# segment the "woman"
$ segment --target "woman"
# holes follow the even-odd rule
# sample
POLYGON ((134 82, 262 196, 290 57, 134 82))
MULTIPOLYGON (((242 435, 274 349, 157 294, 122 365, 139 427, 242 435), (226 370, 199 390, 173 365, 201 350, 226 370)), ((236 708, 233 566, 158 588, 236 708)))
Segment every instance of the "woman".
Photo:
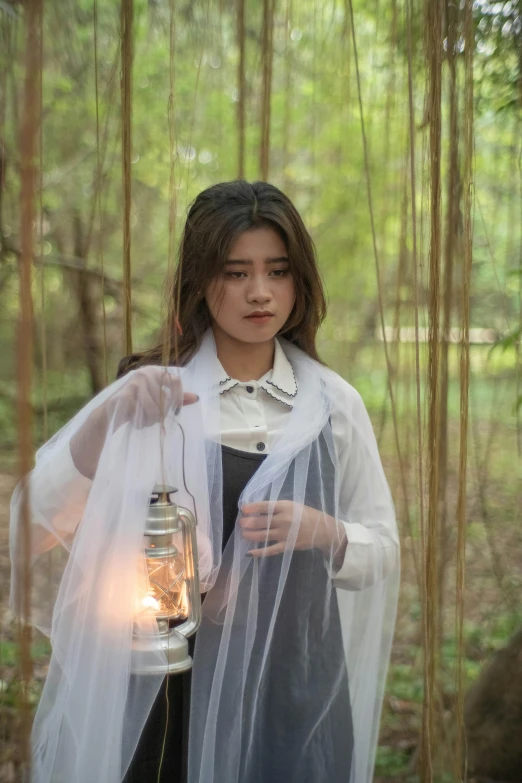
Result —
MULTIPOLYGON (((122 360, 118 380, 96 398, 41 450, 31 477, 36 585, 54 543, 70 554, 59 587, 52 620, 53 661, 34 725, 35 780, 40 781, 166 781, 197 783, 349 783, 371 781, 384 681, 394 622, 398 581, 398 542, 392 504, 366 411, 355 390, 319 362, 314 341, 326 309, 312 242, 290 199, 270 184, 239 181, 215 185, 199 195, 189 211, 171 291, 166 341, 153 350, 122 360), (153 617, 136 617, 135 602, 139 554, 148 498, 160 475, 181 488, 178 503, 189 506, 194 495, 198 527, 200 577, 205 595, 202 624, 197 633, 191 688, 189 677, 135 677, 132 673, 132 634, 153 632, 153 617)), ((14 555, 19 489, 13 499, 14 555)))

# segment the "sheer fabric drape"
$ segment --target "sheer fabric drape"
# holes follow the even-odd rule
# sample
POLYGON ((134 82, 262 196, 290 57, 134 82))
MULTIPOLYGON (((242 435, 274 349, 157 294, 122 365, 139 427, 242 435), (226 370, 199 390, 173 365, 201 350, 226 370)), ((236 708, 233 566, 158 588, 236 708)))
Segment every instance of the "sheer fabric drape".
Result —
MULTIPOLYGON (((110 424, 94 480, 55 475, 53 466, 92 411, 129 382, 132 372, 104 390, 38 452, 35 470, 28 476, 33 525, 33 622, 50 636, 54 653, 33 728, 33 783, 89 783, 93 780, 121 783, 162 680, 162 676, 133 677, 132 633, 158 633, 154 616, 136 612, 137 596, 145 578, 142 539, 150 492, 159 481, 178 487, 177 502, 197 513, 201 587, 207 594, 194 657, 189 756, 189 783, 254 783, 326 780, 364 783, 371 780, 385 677, 395 619, 399 574, 399 546, 393 507, 368 415, 355 389, 284 340, 280 341, 294 369, 300 392, 272 450, 244 489, 240 502, 293 500, 293 521, 283 554, 259 559, 246 555, 251 546, 237 528, 221 555, 222 509, 219 390, 209 383, 216 360, 214 340, 207 339, 186 369, 168 368, 166 373, 179 374, 184 390, 199 394, 199 404, 167 410, 161 424, 145 427, 138 398, 133 419, 118 428, 110 424), (345 522, 349 544, 342 573, 333 568, 338 541, 332 541, 331 551, 299 550, 296 544, 303 506, 310 506, 345 522), (341 750, 353 741, 353 754, 341 750)), ((19 484, 11 504, 12 606, 19 606, 19 484)))

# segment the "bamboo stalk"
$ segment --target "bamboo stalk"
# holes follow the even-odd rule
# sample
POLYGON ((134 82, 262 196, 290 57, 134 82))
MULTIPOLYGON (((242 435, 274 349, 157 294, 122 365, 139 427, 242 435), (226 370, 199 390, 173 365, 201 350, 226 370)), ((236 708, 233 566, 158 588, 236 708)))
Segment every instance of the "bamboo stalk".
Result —
POLYGON ((441 248, 441 162, 442 146, 441 142, 442 64, 443 42, 442 27, 444 10, 442 0, 426 0, 426 53, 428 77, 427 105, 429 124, 429 162, 430 226, 428 316, 429 320, 428 366, 428 509, 425 562, 426 574, 426 594, 430 598, 425 604, 425 662, 424 681, 425 685, 421 737, 421 779, 423 783, 432 783, 435 723, 435 697, 438 655, 438 638, 437 627, 439 596, 438 583, 439 493, 440 381, 440 317, 441 297, 440 274, 441 248))
POLYGON ((265 181, 269 179, 270 163, 270 140, 272 73, 273 61, 273 36, 275 0, 263 0, 263 22, 262 45, 262 85, 261 116, 260 120, 261 132, 259 155, 259 164, 260 178, 265 181))
MULTIPOLYGON (((32 467, 33 458, 31 393, 32 389, 32 365, 34 318, 32 295, 32 263, 35 252, 34 241, 34 231, 36 219, 36 194, 38 180, 38 148, 40 137, 41 111, 41 88, 43 0, 24 0, 25 22, 25 68, 20 138, 20 223, 21 253, 19 259, 20 308, 17 335, 17 382, 18 386, 17 405, 19 436, 19 477, 27 476, 32 467)), ((32 716, 29 689, 32 676, 31 637, 31 521, 29 483, 24 480, 21 495, 21 519, 20 562, 23 589, 22 614, 18 622, 18 630, 20 657, 20 694, 19 707, 20 729, 19 733, 21 772, 28 780, 31 760, 30 739, 32 716)))
POLYGON ((132 77, 134 0, 121 0, 121 84, 122 161, 123 219, 123 266, 124 288, 124 350, 127 355, 132 354, 132 314, 131 269, 131 213, 132 197, 131 174, 132 128, 132 77))

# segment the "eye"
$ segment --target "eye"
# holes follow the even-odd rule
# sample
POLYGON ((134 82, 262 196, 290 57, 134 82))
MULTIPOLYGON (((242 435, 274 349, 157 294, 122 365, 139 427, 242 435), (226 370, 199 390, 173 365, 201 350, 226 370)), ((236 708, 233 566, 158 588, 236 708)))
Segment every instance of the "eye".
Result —
POLYGON ((287 268, 275 270, 272 270, 271 275, 277 278, 282 278, 288 275, 290 271, 288 267, 287 268))
POLYGON ((241 279, 241 278, 246 276, 245 272, 239 271, 231 271, 225 273, 225 277, 229 279, 241 279))

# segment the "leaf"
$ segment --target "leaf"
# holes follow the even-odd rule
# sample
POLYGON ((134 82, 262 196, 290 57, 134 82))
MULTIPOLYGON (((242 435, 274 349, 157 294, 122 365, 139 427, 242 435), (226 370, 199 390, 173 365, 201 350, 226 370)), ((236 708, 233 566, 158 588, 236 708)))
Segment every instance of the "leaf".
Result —
POLYGON ((522 327, 517 327, 514 329, 507 332, 496 341, 491 348, 490 353, 499 347, 504 352, 508 349, 516 349, 517 345, 521 338, 522 334, 522 327))

